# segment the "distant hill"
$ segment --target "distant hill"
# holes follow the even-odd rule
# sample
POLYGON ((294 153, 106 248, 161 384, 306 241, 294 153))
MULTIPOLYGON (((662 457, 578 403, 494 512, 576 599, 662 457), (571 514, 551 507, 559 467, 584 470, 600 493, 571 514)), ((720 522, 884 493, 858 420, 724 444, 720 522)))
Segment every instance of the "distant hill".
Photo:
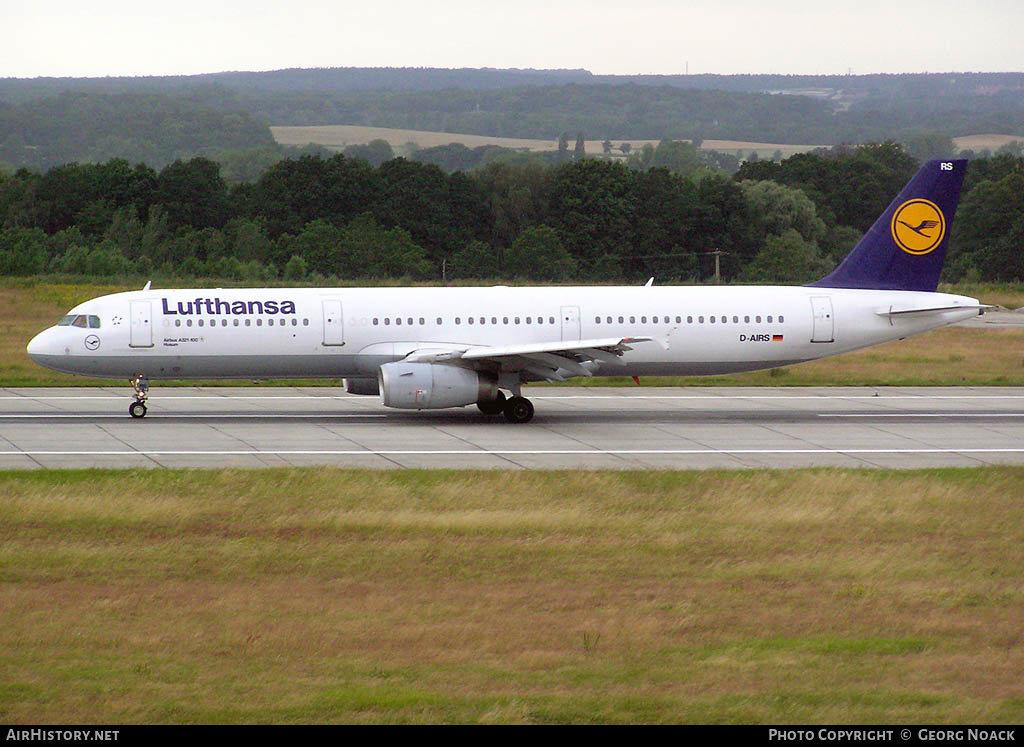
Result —
POLYGON ((459 133, 499 138, 552 139, 581 132, 590 140, 637 140, 684 139, 833 144, 920 138, 934 133, 947 138, 983 132, 1024 132, 1024 73, 960 73, 845 76, 723 75, 597 76, 586 70, 527 70, 404 68, 324 68, 159 77, 0 79, 0 163, 38 168, 69 160, 102 160, 115 156, 159 165, 191 155, 262 147, 273 143, 268 126, 358 126, 459 133))
POLYGON ((998 96, 1002 93, 1024 92, 1024 73, 969 72, 851 75, 702 74, 686 75, 596 75, 584 69, 403 68, 338 68, 289 69, 258 72, 231 71, 185 76, 74 78, 0 78, 0 99, 13 103, 71 90, 98 93, 144 92, 174 94, 204 86, 218 86, 228 90, 292 92, 383 91, 428 91, 450 89, 479 90, 574 84, 589 85, 642 85, 752 93, 777 92, 802 92, 809 95, 884 98, 959 98, 978 95, 998 96))
POLYGON ((70 92, 17 104, 0 104, 0 161, 11 166, 45 170, 51 166, 69 162, 101 162, 115 157, 159 167, 178 159, 187 159, 199 154, 214 154, 221 151, 253 148, 274 144, 268 127, 248 112, 219 110, 182 97, 145 94, 124 94, 110 95, 70 92))

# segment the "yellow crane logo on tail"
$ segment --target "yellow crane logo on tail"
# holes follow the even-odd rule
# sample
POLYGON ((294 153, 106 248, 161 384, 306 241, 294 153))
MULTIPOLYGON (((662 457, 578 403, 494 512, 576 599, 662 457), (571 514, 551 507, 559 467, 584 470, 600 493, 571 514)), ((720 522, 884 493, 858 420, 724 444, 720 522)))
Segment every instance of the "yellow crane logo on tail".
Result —
POLYGON ((945 235, 946 223, 941 210, 932 202, 921 198, 917 198, 905 202, 894 212, 891 225, 891 231, 895 242, 904 251, 913 255, 925 255, 934 250, 942 241, 945 235))

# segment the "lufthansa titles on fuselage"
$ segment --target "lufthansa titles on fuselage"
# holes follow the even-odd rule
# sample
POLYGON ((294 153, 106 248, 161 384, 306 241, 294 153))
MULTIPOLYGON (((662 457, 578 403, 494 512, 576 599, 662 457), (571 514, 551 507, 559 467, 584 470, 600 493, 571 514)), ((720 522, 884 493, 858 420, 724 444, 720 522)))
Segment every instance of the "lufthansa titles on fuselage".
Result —
POLYGON ((295 302, 288 300, 282 301, 268 300, 264 301, 250 300, 226 301, 216 297, 212 298, 199 298, 189 301, 176 301, 173 306, 165 296, 162 300, 162 310, 165 315, 249 315, 272 314, 296 314, 295 302))

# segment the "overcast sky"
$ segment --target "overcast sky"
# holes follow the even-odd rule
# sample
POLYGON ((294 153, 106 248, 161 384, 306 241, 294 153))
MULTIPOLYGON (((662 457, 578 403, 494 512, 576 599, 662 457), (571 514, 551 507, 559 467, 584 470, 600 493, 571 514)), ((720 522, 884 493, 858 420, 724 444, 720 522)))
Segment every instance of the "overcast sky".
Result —
POLYGON ((161 75, 300 67, 404 67, 584 68, 599 74, 684 73, 724 73, 860 74, 882 72, 1024 71, 1024 3, 1017 0, 901 0, 862 0, 832 3, 827 0, 627 0, 498 0, 381 0, 375 1, 315 0, 224 2, 217 0, 174 0, 158 10, 145 1, 97 0, 0 0, 0 77, 161 75))

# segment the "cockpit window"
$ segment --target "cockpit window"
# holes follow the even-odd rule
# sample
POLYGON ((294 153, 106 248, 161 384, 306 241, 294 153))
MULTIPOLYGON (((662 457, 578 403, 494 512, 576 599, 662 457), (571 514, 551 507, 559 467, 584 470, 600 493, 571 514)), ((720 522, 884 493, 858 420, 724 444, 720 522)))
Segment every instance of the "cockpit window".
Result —
POLYGON ((100 328, 101 324, 100 317, 93 315, 66 315, 59 321, 57 326, 73 326, 81 328, 90 328, 95 329, 100 328))

